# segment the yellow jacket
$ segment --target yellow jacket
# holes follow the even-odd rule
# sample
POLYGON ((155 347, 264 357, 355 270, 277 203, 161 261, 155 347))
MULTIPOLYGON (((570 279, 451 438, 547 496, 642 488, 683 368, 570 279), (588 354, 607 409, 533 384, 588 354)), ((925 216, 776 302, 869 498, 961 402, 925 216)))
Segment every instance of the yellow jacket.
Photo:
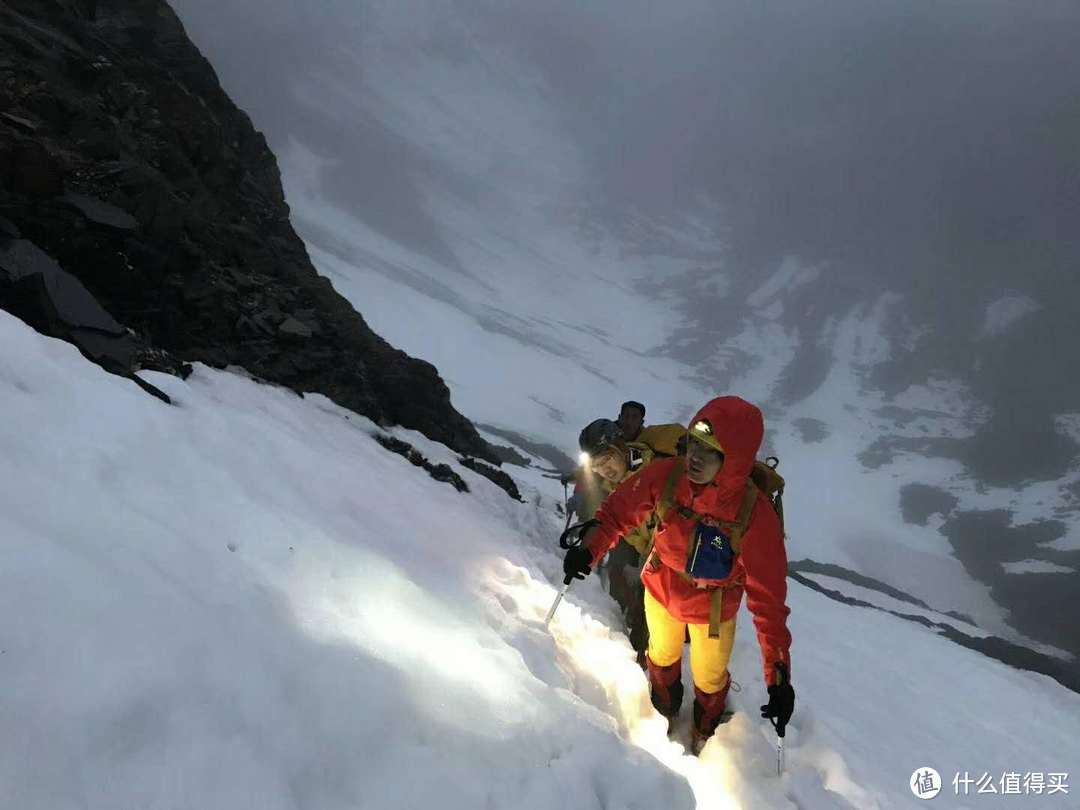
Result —
MULTIPOLYGON (((663 424, 644 427, 635 441, 625 443, 628 461, 628 470, 623 482, 636 474, 649 465, 654 459, 678 455, 680 440, 685 441, 686 427, 676 424, 663 424)), ((645 522, 622 537, 641 554, 647 548, 652 532, 645 522)), ((605 499, 618 485, 602 480, 603 495, 605 499)))

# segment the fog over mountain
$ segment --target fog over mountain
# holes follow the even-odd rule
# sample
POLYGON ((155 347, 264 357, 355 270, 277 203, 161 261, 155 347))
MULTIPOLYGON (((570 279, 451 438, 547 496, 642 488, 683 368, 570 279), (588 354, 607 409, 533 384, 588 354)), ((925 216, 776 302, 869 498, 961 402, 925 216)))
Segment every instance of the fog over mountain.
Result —
POLYGON ((993 632, 1054 654, 1080 653, 1080 636, 1066 613, 1080 592, 1080 377, 1071 368, 1080 327, 1080 6, 1074 2, 694 2, 410 2, 178 0, 173 4, 237 103, 249 112, 278 155, 295 225, 317 266, 387 340, 439 367, 459 408, 494 439, 516 435, 572 453, 579 427, 631 397, 648 403, 650 421, 683 421, 717 392, 739 393, 761 404, 789 483, 790 557, 838 565, 897 587, 938 609, 963 614, 993 632))

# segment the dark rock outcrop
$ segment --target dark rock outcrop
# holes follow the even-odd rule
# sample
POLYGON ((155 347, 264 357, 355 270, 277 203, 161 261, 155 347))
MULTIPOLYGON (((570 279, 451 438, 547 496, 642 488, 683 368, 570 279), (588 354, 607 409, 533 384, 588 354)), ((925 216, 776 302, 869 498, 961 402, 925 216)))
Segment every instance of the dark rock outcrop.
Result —
POLYGON ((373 437, 384 448, 405 458, 412 464, 425 470, 435 480, 451 484, 457 491, 466 493, 470 491, 466 482, 446 464, 433 464, 411 445, 406 442, 384 434, 377 434, 373 437))
POLYGON ((467 457, 463 457, 458 460, 465 467, 490 480, 502 489, 512 498, 520 502, 524 502, 514 480, 505 472, 475 459, 467 457))
POLYGON ((18 234, 79 281, 107 315, 138 335, 140 342, 181 358, 220 367, 238 364, 256 376, 302 391, 318 392, 376 421, 410 426, 462 453, 500 463, 470 422, 450 406, 448 389, 433 366, 387 345, 312 266, 303 244, 292 229, 275 159, 262 136, 224 94, 211 67, 188 39, 179 20, 163 0, 0 0, 0 214, 9 237, 18 234))
POLYGON ((172 403, 167 395, 134 374, 134 368, 149 368, 185 376, 191 371, 190 365, 180 363, 166 353, 149 347, 113 319, 79 281, 31 242, 17 238, 19 232, 13 228, 0 228, 0 306, 42 333, 74 344, 84 356, 111 372, 130 379, 141 388, 166 403, 172 403))

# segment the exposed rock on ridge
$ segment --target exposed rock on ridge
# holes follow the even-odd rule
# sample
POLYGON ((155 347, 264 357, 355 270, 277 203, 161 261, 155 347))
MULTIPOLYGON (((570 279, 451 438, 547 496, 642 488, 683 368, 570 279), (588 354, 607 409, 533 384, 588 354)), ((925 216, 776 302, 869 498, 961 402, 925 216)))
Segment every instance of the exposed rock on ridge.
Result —
POLYGON ((240 365, 259 377, 302 391, 316 391, 373 420, 411 427, 465 454, 499 462, 470 422, 451 408, 448 389, 433 366, 389 346, 312 266, 303 244, 292 229, 275 158, 249 120, 225 95, 210 65, 188 39, 178 18, 163 0, 0 0, 0 218, 8 219, 6 245, 17 232, 24 243, 18 250, 39 250, 85 286, 112 318, 138 335, 140 341, 183 359, 217 366, 240 365))

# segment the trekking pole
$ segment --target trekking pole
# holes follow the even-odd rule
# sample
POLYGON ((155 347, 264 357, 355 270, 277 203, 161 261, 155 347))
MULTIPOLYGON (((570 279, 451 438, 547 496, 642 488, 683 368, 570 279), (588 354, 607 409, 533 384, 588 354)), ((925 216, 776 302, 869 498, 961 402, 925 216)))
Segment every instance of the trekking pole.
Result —
MULTIPOLYGON (((782 723, 769 717, 770 722, 776 731, 777 735, 777 774, 778 778, 782 776, 784 760, 784 739, 786 732, 786 723, 782 723)), ((789 677, 787 668, 785 664, 781 662, 776 662, 775 667, 779 677, 783 683, 787 682, 789 677)))
MULTIPOLYGON (((580 545, 586 531, 600 522, 593 519, 573 526, 568 526, 560 537, 559 544, 561 548, 568 549, 580 545), (578 532, 575 540, 568 540, 568 536, 573 532, 578 532)), ((544 626, 548 626, 574 578, 571 573, 564 578, 564 585, 557 595, 545 619, 544 626)))
MULTIPOLYGON (((560 539, 560 546, 563 546, 563 540, 569 531, 573 516, 573 512, 570 507, 569 499, 568 484, 573 478, 573 473, 567 473, 560 476, 560 480, 564 489, 564 509, 566 516, 566 521, 563 533, 560 539)), ((562 588, 557 595, 545 619, 544 623, 545 627, 549 626, 558 606, 568 590, 572 577, 567 577, 562 588)))
POLYGON ((558 593, 545 619, 544 624, 546 628, 550 623, 560 603, 567 592, 573 578, 570 574, 565 578, 563 587, 558 593))
POLYGON ((769 718, 769 721, 773 726, 777 734, 777 776, 781 777, 783 769, 784 755, 784 738, 786 729, 777 723, 773 718, 769 718))
POLYGON ((564 489, 564 509, 566 518, 566 522, 564 526, 564 535, 571 525, 574 513, 574 509, 571 507, 568 486, 569 480, 568 476, 573 474, 565 474, 559 477, 564 489))

